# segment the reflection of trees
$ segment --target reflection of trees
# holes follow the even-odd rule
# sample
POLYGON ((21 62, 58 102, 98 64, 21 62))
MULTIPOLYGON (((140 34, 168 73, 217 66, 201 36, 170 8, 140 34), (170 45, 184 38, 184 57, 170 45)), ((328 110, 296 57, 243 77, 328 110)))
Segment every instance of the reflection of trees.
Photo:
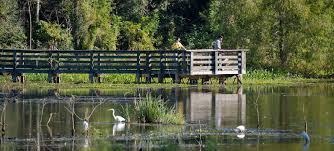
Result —
POLYGON ((1 119, 0 123, 1 129, 1 140, 0 145, 5 135, 6 128, 6 124, 5 111, 7 107, 8 101, 4 101, 2 105, 1 103, 0 109, 1 109, 0 121, 1 119))
POLYGON ((259 94, 258 94, 256 99, 254 103, 256 111, 257 119, 257 128, 261 127, 260 126, 260 120, 259 107, 259 103, 258 102, 259 98, 259 94))

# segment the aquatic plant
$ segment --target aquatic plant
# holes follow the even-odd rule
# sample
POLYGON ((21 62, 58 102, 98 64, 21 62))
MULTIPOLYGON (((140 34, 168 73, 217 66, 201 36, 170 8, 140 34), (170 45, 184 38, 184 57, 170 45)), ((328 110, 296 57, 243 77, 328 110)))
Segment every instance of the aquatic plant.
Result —
POLYGON ((183 115, 180 113, 176 113, 175 109, 172 107, 168 107, 166 103, 160 98, 152 97, 151 95, 147 95, 144 99, 135 101, 134 108, 134 115, 138 122, 145 123, 164 123, 179 124, 183 124, 185 123, 183 115))

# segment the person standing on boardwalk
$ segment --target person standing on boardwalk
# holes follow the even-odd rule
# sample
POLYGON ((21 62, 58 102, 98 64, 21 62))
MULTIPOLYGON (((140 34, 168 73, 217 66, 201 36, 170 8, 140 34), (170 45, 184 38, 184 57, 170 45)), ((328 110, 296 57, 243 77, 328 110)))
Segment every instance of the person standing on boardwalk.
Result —
POLYGON ((221 49, 221 46, 223 38, 224 37, 220 36, 214 41, 213 45, 213 49, 221 49))
POLYGON ((186 48, 184 47, 180 41, 182 39, 178 38, 177 39, 175 42, 175 44, 174 42, 171 48, 173 49, 171 50, 186 50, 186 48))

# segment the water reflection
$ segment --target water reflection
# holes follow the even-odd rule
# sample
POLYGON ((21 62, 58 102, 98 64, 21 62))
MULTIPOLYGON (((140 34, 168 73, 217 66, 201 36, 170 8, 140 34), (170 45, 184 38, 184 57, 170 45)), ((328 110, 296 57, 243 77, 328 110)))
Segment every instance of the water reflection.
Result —
POLYGON ((89 137, 85 137, 84 140, 83 148, 84 146, 84 148, 88 148, 90 145, 90 138, 89 137))
POLYGON ((194 90, 189 92, 189 99, 186 103, 188 109, 186 112, 188 120, 193 121, 201 121, 208 122, 213 120, 216 128, 230 127, 234 127, 237 125, 246 124, 246 96, 247 95, 243 94, 242 87, 237 89, 237 93, 233 94, 227 94, 220 92, 212 92, 205 90, 194 90))
POLYGON ((10 147, 20 150, 44 150, 48 148, 65 148, 69 150, 79 150, 83 148, 92 148, 98 150, 105 148, 110 149, 116 146, 122 149, 136 148, 134 150, 141 148, 158 148, 162 146, 175 146, 175 144, 182 149, 192 149, 188 146, 194 145, 193 149, 198 147, 197 141, 200 135, 202 143, 212 147, 224 150, 268 150, 275 151, 282 146, 287 150, 311 150, 315 148, 322 150, 330 150, 334 148, 331 146, 333 134, 332 129, 334 122, 331 118, 334 114, 332 109, 334 105, 333 101, 334 97, 330 92, 334 92, 334 86, 319 85, 306 87, 291 87, 287 86, 275 87, 257 87, 218 89, 213 89, 205 87, 198 87, 163 89, 139 89, 129 92, 110 90, 82 89, 78 90, 58 89, 42 90, 44 89, 32 90, 22 88, 15 90, 8 90, 0 92, 1 117, 0 126, 5 125, 5 131, 2 135, 0 150, 10 147), (136 97, 145 95, 150 92, 154 96, 162 96, 170 106, 174 106, 177 112, 184 113, 188 125, 141 125, 137 123, 110 123, 113 119, 112 113, 106 110, 110 108, 115 108, 118 115, 124 116, 121 105, 132 104, 136 97), (96 111, 89 120, 93 130, 92 135, 88 138, 81 134, 82 122, 77 118, 72 119, 71 114, 64 108, 67 106, 66 101, 73 93, 78 99, 74 105, 75 110, 79 116, 87 115, 97 104, 96 99, 102 98, 105 100, 104 104, 96 108, 96 111), (303 130, 304 120, 309 122, 309 133, 312 139, 312 144, 304 143, 298 132, 303 130), (246 125, 250 132, 237 134, 232 129, 238 125, 246 125), (72 122, 77 132, 72 136, 72 122), (76 148, 76 143, 80 144, 80 148, 76 148), (58 97, 64 98, 59 101, 58 97), (230 144, 239 144, 234 146, 230 144), (231 134, 228 130, 232 130, 231 134))

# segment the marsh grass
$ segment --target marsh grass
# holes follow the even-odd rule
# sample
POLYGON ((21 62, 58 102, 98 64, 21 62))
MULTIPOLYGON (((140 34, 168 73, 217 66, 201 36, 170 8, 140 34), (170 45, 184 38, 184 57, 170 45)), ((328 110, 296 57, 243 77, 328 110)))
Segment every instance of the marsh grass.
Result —
MULTIPOLYGON (((74 87, 77 88, 101 88, 120 87, 124 87, 124 85, 132 85, 126 88, 137 87, 147 87, 176 86, 189 86, 189 78, 183 78, 181 84, 173 84, 172 79, 167 77, 162 84, 158 82, 157 78, 152 79, 153 83, 151 84, 135 84, 135 75, 129 74, 102 74, 102 83, 95 83, 93 84, 89 82, 89 74, 60 74, 60 84, 57 84, 57 87, 62 88, 74 87)), ((243 76, 242 83, 246 85, 249 84, 297 84, 305 83, 324 82, 333 82, 333 79, 309 78, 304 76, 300 74, 292 73, 285 71, 281 70, 267 69, 252 69, 247 69, 247 73, 243 76)), ((46 74, 25 74, 26 80, 26 85, 32 87, 36 86, 39 87, 53 87, 56 85, 47 83, 48 75, 46 74)), ((11 75, 6 75, 4 76, 0 76, 0 83, 11 82, 11 75)), ((209 84, 209 85, 214 86, 220 86, 218 78, 211 78, 209 84)), ((226 80, 226 85, 234 85, 237 83, 234 76, 226 80)), ((201 80, 199 80, 197 85, 201 87, 201 80)), ((145 80, 142 78, 143 82, 145 80)))
POLYGON ((176 110, 172 107, 168 107, 168 106, 161 98, 157 98, 150 96, 152 95, 147 95, 144 99, 136 101, 135 100, 134 109, 134 115, 138 122, 143 123, 155 123, 176 124, 183 124, 185 123, 183 115, 180 113, 176 113, 176 110))

